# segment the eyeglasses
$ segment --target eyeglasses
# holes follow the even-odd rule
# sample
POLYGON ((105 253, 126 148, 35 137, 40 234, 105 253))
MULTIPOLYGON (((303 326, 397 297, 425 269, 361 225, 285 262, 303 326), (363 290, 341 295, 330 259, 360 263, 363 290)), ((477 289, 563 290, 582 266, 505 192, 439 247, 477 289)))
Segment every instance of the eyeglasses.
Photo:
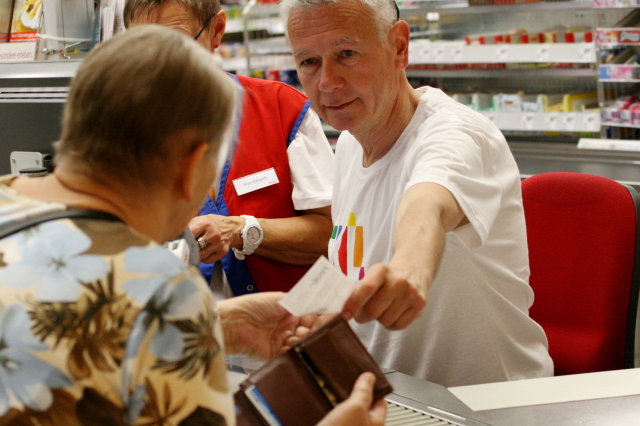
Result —
POLYGON ((397 20, 400 20, 400 13, 399 8, 396 1, 394 0, 391 1, 393 2, 396 12, 397 16, 397 20))
POLYGON ((216 14, 212 15, 205 21, 205 22, 203 26, 194 38, 194 40, 197 40, 203 31, 208 27, 210 22, 214 16, 216 14))

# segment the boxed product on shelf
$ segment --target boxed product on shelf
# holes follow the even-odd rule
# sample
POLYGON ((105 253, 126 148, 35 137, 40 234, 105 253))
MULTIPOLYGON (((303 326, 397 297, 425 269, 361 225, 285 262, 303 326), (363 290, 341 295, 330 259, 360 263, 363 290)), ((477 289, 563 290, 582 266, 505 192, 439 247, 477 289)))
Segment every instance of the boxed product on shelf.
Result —
POLYGON ((496 110, 503 112, 517 112, 522 110, 521 101, 522 103, 522 96, 520 93, 510 94, 500 93, 497 97, 497 104, 496 110))
POLYGON ((640 126, 640 102, 637 101, 632 103, 629 107, 630 117, 630 124, 634 126, 640 126))
POLYGON ((640 28, 634 28, 632 29, 624 29, 619 31, 619 35, 618 37, 619 43, 640 43, 640 28))
POLYGON ((493 95, 484 93, 473 93, 471 96, 471 108, 477 111, 494 111, 496 108, 497 95, 493 95))
POLYGON ((624 124, 622 120, 626 120, 627 124, 631 120, 628 113, 622 114, 622 111, 627 110, 633 103, 637 101, 637 97, 634 95, 626 95, 618 98, 612 103, 606 107, 601 110, 602 121, 608 123, 617 123, 624 124))
POLYGON ((640 102, 637 98, 632 102, 630 103, 626 109, 620 110, 620 124, 634 125, 634 114, 640 118, 640 102))
POLYGON ((629 81, 635 79, 638 73, 638 68, 630 65, 600 65, 600 79, 606 80, 629 81))
POLYGON ((4 43, 9 41, 10 32, 11 26, 11 19, 13 7, 14 0, 0 0, 0 43, 4 43))
POLYGON ((10 42, 31 42, 36 40, 36 35, 39 29, 41 21, 42 5, 42 0, 15 0, 14 4, 11 27, 10 42))

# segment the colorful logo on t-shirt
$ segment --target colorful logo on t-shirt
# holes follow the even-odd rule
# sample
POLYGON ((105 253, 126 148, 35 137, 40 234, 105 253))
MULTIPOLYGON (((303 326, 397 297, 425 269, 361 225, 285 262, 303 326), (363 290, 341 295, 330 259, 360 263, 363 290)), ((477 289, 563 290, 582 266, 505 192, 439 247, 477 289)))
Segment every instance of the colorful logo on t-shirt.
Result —
POLYGON ((329 246, 329 250, 332 255, 332 259, 334 266, 338 267, 344 274, 350 278, 358 280, 362 279, 364 275, 363 259, 364 255, 363 234, 363 226, 357 226, 355 214, 352 211, 349 215, 347 226, 338 225, 334 226, 329 246))

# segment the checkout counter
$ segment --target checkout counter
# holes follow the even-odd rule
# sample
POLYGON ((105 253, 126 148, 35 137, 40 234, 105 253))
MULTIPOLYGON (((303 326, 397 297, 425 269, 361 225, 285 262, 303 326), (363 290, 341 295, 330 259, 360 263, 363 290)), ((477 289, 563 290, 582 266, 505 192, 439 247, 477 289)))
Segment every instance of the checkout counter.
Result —
MULTIPOLYGON (((577 425, 636 426, 640 424, 640 368, 605 372, 469 386, 448 389, 440 385, 422 380, 394 371, 384 372, 394 388, 393 392, 385 397, 388 407, 386 426, 488 426, 552 426, 577 425), (551 403, 552 400, 572 399, 573 391, 586 399, 551 403), (624 394, 628 396, 597 398, 592 397, 604 394, 624 394), (463 400, 479 408, 504 407, 498 408, 473 410, 463 400), (515 405, 520 404, 530 404, 535 400, 547 402, 533 405, 515 405)), ((246 375, 239 372, 237 366, 228 371, 231 389, 234 393, 246 375)))

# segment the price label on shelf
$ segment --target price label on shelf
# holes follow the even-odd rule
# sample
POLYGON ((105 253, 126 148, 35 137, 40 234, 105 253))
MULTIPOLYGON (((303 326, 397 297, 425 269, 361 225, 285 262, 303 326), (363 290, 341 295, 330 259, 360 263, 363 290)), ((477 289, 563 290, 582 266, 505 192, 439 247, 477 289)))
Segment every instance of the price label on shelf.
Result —
POLYGON ((533 130, 534 126, 534 121, 535 113, 530 112, 526 112, 521 114, 521 126, 522 130, 533 130))
POLYGON ((502 45, 497 45, 496 58, 498 62, 506 62, 508 57, 509 50, 509 46, 504 44, 500 44, 502 45))
POLYGON ((559 113, 546 113, 545 116, 545 126, 547 130, 558 130, 559 118, 559 113))
POLYGON ((430 46, 424 46, 422 50, 420 56, 421 63, 428 63, 432 62, 431 51, 431 50, 430 46))
POLYGON ((582 114, 582 119, 584 128, 587 130, 594 131, 598 131, 600 126, 599 117, 598 113, 584 113, 586 114, 582 114))
POLYGON ((444 47, 442 46, 438 46, 433 49, 433 61, 436 63, 443 63, 444 61, 444 47))
POLYGON ((579 58, 581 61, 590 62, 595 61, 594 46, 593 44, 589 43, 582 43, 579 49, 579 58))
POLYGON ((569 131, 574 131, 576 127, 576 113, 564 113, 562 116, 561 123, 562 129, 569 131))
POLYGON ((548 44, 543 44, 539 46, 538 46, 536 50, 536 60, 539 62, 545 62, 548 60, 549 56, 549 48, 550 48, 548 44))
POLYGON ((451 51, 451 58, 452 62, 457 63, 461 63, 462 61, 462 55, 463 47, 461 46, 455 46, 451 51))

